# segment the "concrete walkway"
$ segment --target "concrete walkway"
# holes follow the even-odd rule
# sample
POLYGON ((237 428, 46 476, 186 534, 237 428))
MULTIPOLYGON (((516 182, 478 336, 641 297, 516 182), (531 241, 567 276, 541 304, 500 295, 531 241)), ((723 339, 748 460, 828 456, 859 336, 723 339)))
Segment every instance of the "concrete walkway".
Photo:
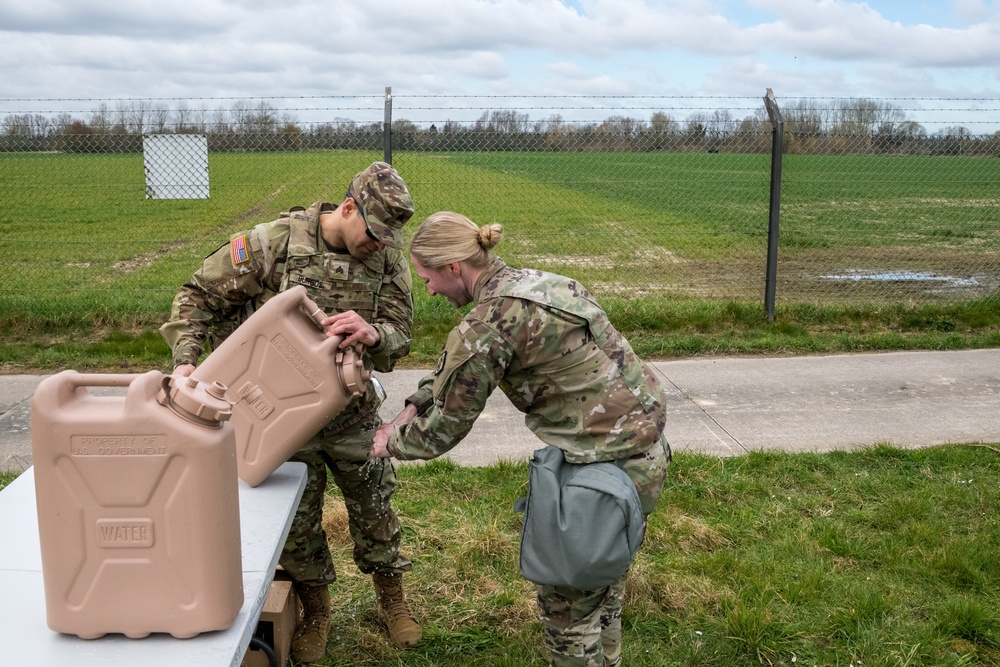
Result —
MULTIPOLYGON (((884 443, 907 448, 949 443, 1000 442, 1000 349, 939 352, 910 352, 777 358, 702 358, 654 363, 669 393, 667 434, 674 451, 691 451, 720 456, 739 455, 758 450, 821 451, 884 443)), ((523 424, 523 418, 498 389, 467 439, 448 455, 463 465, 486 465, 501 459, 523 460, 540 445, 523 424)), ((22 470, 31 464, 30 401, 41 375, 0 375, 0 470, 22 470)), ((382 410, 383 419, 393 417, 427 370, 402 370, 378 376, 390 396, 382 410)))

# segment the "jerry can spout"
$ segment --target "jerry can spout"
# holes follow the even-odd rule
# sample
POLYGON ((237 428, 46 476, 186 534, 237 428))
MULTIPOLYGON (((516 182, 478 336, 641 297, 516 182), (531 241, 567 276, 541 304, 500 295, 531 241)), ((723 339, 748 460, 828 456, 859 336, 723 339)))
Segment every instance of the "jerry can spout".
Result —
POLYGON ((156 400, 179 416, 193 423, 208 427, 218 427, 220 423, 231 419, 233 403, 226 398, 227 387, 220 382, 204 383, 195 378, 169 375, 164 377, 156 400))

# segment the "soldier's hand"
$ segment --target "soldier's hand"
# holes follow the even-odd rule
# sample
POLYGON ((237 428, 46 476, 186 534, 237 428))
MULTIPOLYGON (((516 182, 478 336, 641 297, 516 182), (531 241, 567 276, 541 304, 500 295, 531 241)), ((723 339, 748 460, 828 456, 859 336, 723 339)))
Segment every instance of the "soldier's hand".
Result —
POLYGON ((187 377, 191 375, 195 369, 195 364, 181 364, 175 367, 172 374, 183 377, 187 377))
POLYGON ((369 456, 371 458, 388 458, 392 456, 387 447, 389 439, 395 435, 395 424, 391 423, 387 423, 380 426, 373 439, 373 444, 369 456))
POLYGON ((326 336, 345 335, 344 340, 340 343, 339 348, 346 348, 358 342, 367 347, 374 347, 381 341, 380 333, 354 310, 336 314, 321 321, 320 324, 326 329, 326 336))

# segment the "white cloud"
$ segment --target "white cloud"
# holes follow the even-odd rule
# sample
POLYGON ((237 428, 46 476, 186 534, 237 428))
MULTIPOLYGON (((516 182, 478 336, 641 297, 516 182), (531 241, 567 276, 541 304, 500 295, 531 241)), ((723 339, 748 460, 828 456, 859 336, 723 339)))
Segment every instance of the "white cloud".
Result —
POLYGON ((716 95, 731 95, 762 96, 766 88, 772 88, 780 100, 792 97, 848 97, 856 94, 850 92, 845 68, 833 66, 810 68, 798 66, 793 62, 775 66, 746 57, 736 59, 727 60, 718 68, 709 74, 705 88, 706 92, 716 95))
POLYGON ((926 24, 906 25, 885 18, 867 4, 840 0, 820 0, 807 2, 791 0, 754 0, 756 6, 777 12, 782 17, 778 21, 752 28, 759 36, 756 43, 792 53, 839 61, 894 63, 903 66, 934 67, 981 66, 1000 61, 1000 22, 972 25, 963 29, 935 27, 926 24))
POLYGON ((977 22, 990 20, 991 18, 995 20, 1000 12, 996 2, 989 3, 984 0, 952 0, 954 14, 959 20, 967 22, 977 22))
POLYGON ((125 3, 118 0, 41 0, 35 1, 1 0, 0 5, 0 23, 7 32, 48 33, 67 35, 128 35, 136 37, 174 37, 180 32, 187 35, 214 33, 224 28, 232 18, 233 7, 217 0, 194 1, 190 0, 178 0, 170 3, 154 0, 129 0, 125 3))
POLYGON ((149 0, 0 0, 0 72, 0 97, 65 97, 378 95, 386 84, 411 94, 501 93, 759 95, 766 86, 796 94, 864 95, 946 95, 959 90, 997 91, 1000 74, 1000 13, 994 0, 954 0, 947 10, 956 20, 948 24, 908 10, 905 21, 888 19, 879 1, 817 0, 566 0, 384 0, 374 3, 315 0, 177 0, 171 3, 149 0))

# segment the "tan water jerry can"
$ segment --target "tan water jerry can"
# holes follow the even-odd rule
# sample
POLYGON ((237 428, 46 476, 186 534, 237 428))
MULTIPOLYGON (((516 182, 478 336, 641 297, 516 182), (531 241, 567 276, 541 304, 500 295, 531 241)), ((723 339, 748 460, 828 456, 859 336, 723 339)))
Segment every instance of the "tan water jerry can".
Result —
POLYGON ((339 414, 353 397, 362 394, 370 378, 357 349, 338 349, 342 336, 327 337, 320 323, 326 316, 307 295, 305 287, 297 286, 268 300, 242 324, 190 375, 205 382, 220 382, 228 387, 227 397, 234 405, 231 421, 236 433, 238 476, 250 486, 257 486, 286 461, 327 423, 339 414))
POLYGON ((65 371, 42 380, 35 392, 31 409, 34 473, 48 628, 90 639, 117 632, 136 638, 160 631, 181 638, 232 626, 244 601, 234 430, 226 421, 232 411, 223 387, 154 371, 142 374, 102 375, 65 371), (87 389, 93 387, 128 387, 124 396, 95 396, 87 389))

